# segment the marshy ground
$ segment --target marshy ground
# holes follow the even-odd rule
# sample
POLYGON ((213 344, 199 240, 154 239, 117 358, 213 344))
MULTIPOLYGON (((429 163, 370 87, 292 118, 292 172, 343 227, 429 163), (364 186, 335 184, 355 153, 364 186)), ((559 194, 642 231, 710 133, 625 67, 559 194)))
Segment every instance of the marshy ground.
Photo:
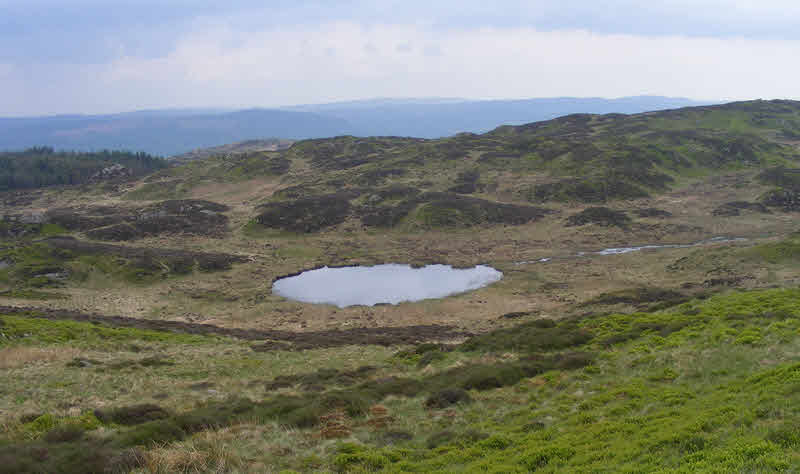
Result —
POLYGON ((791 125, 797 113, 781 102, 637 116, 582 116, 436 141, 394 138, 310 140, 284 151, 209 158, 118 183, 5 193, 0 237, 0 472, 520 472, 541 471, 790 472, 800 467, 800 389, 800 244, 797 221, 794 145, 776 139, 774 127, 756 136, 769 111, 791 125), (383 263, 489 265, 505 273, 502 281, 464 295, 397 305, 340 307, 291 302, 270 292, 275 278, 320 266, 383 263), (653 249, 618 255, 574 255, 613 247, 693 243, 721 236, 744 239, 694 247, 653 249), (686 131, 675 124, 727 127, 726 132, 686 131))

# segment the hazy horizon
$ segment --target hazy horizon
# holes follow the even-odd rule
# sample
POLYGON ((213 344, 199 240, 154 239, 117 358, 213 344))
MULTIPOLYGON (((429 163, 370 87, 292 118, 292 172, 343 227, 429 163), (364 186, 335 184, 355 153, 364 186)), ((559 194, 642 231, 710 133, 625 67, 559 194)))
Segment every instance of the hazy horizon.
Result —
MULTIPOLYGON (((408 104, 486 102, 553 100, 606 100, 611 101, 618 100, 644 98, 658 98, 690 101, 699 104, 706 104, 723 103, 728 101, 709 99, 692 99, 685 97, 666 96, 643 94, 643 95, 611 97, 589 96, 584 97, 570 96, 535 97, 493 98, 435 97, 371 97, 356 99, 337 100, 332 102, 302 103, 271 106, 220 107, 204 106, 152 108, 142 109, 127 109, 98 113, 72 113, 68 112, 49 114, 19 115, 0 115, 0 119, 25 119, 71 117, 108 116, 155 113, 183 113, 200 114, 207 113, 211 114, 224 113, 252 110, 285 110, 289 111, 310 108, 364 104, 387 101, 387 104, 410 103, 408 104)), ((741 100, 757 100, 762 98, 753 98, 741 100)))
POLYGON ((235 0, 221 4, 207 0, 112 2, 96 0, 0 0, 0 116, 43 116, 73 114, 105 114, 142 110, 196 108, 269 108, 359 100, 381 97, 460 97, 483 100, 564 97, 621 97, 650 95, 719 102, 760 98, 800 98, 795 79, 800 71, 800 64, 790 60, 800 48, 800 4, 784 0, 666 0, 657 4, 618 0, 602 3, 509 0, 491 5, 474 0, 432 2, 344 0, 336 3, 314 0, 304 2, 235 0))

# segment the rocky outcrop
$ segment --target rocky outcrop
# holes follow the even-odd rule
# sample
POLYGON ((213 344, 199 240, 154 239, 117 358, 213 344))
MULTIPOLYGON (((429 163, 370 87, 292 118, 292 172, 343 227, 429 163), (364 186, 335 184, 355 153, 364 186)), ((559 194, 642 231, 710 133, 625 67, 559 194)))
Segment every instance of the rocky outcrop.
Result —
POLYGON ((100 170, 91 176, 89 180, 90 182, 94 182, 114 180, 123 179, 131 177, 135 174, 133 170, 121 164, 114 164, 100 170))

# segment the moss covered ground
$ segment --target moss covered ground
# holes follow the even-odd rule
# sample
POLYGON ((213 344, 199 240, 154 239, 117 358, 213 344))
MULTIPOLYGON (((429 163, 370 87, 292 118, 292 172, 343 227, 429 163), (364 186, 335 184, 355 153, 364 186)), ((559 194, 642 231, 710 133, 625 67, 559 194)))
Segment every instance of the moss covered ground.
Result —
POLYGON ((521 323, 513 340, 501 329, 452 346, 429 344, 404 350, 339 348, 325 351, 254 353, 233 340, 4 316, 0 341, 4 355, 23 348, 69 348, 81 350, 81 356, 34 358, 4 372, 3 406, 5 425, 0 455, 16 454, 14 463, 0 469, 39 467, 34 454, 44 449, 56 459, 72 456, 94 444, 108 457, 92 461, 105 468, 130 449, 138 449, 138 471, 153 472, 170 467, 187 472, 198 466, 235 472, 279 471, 416 472, 563 472, 612 470, 618 472, 787 472, 800 466, 797 399, 800 368, 800 292, 796 288, 727 292, 653 312, 586 315, 561 321, 521 323), (125 379, 133 397, 101 396, 125 379), (191 403, 169 401, 180 392, 203 393, 191 403), (325 370, 297 376, 300 359, 309 367, 329 366, 325 370), (86 376, 93 380, 93 397, 81 398, 86 376), (137 390, 160 385, 169 398, 137 390), (38 380, 37 389, 20 390, 24 380, 38 380), (181 450, 198 451, 193 463, 181 450), (250 435, 229 436, 242 430, 250 435))

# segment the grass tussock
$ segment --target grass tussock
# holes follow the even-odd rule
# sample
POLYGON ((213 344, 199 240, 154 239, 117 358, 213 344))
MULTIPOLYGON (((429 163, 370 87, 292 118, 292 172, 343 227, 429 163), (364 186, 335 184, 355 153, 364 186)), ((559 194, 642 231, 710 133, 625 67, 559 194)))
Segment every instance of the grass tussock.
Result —
POLYGON ((69 347, 41 347, 15 346, 13 347, 4 347, 0 348, 0 369, 13 369, 25 367, 34 364, 46 364, 73 359, 81 353, 80 349, 69 347))
MULTIPOLYGON (((799 412, 796 408, 798 363, 794 349, 800 329, 800 289, 774 289, 755 291, 732 291, 650 312, 598 314, 567 321, 534 320, 472 338, 456 348, 424 343, 395 353, 385 352, 383 364, 350 369, 315 370, 271 379, 277 394, 264 391, 262 399, 241 397, 213 400, 180 410, 163 410, 160 405, 120 405, 71 417, 46 414, 22 420, 15 429, 18 435, 0 445, 0 457, 14 455, 8 465, 23 473, 54 466, 51 462, 111 469, 133 449, 140 449, 137 467, 141 472, 310 471, 388 471, 445 472, 455 470, 529 471, 668 470, 785 471, 797 464, 799 412), (427 354, 438 354, 431 364, 418 364, 427 354)), ((179 370, 180 358, 175 365, 152 369, 179 370)))
POLYGON ((157 474, 212 472, 216 473, 233 472, 245 465, 245 460, 230 447, 229 440, 224 430, 218 432, 210 431, 201 433, 182 444, 175 446, 161 446, 147 451, 143 456, 142 468, 146 473, 157 474))

